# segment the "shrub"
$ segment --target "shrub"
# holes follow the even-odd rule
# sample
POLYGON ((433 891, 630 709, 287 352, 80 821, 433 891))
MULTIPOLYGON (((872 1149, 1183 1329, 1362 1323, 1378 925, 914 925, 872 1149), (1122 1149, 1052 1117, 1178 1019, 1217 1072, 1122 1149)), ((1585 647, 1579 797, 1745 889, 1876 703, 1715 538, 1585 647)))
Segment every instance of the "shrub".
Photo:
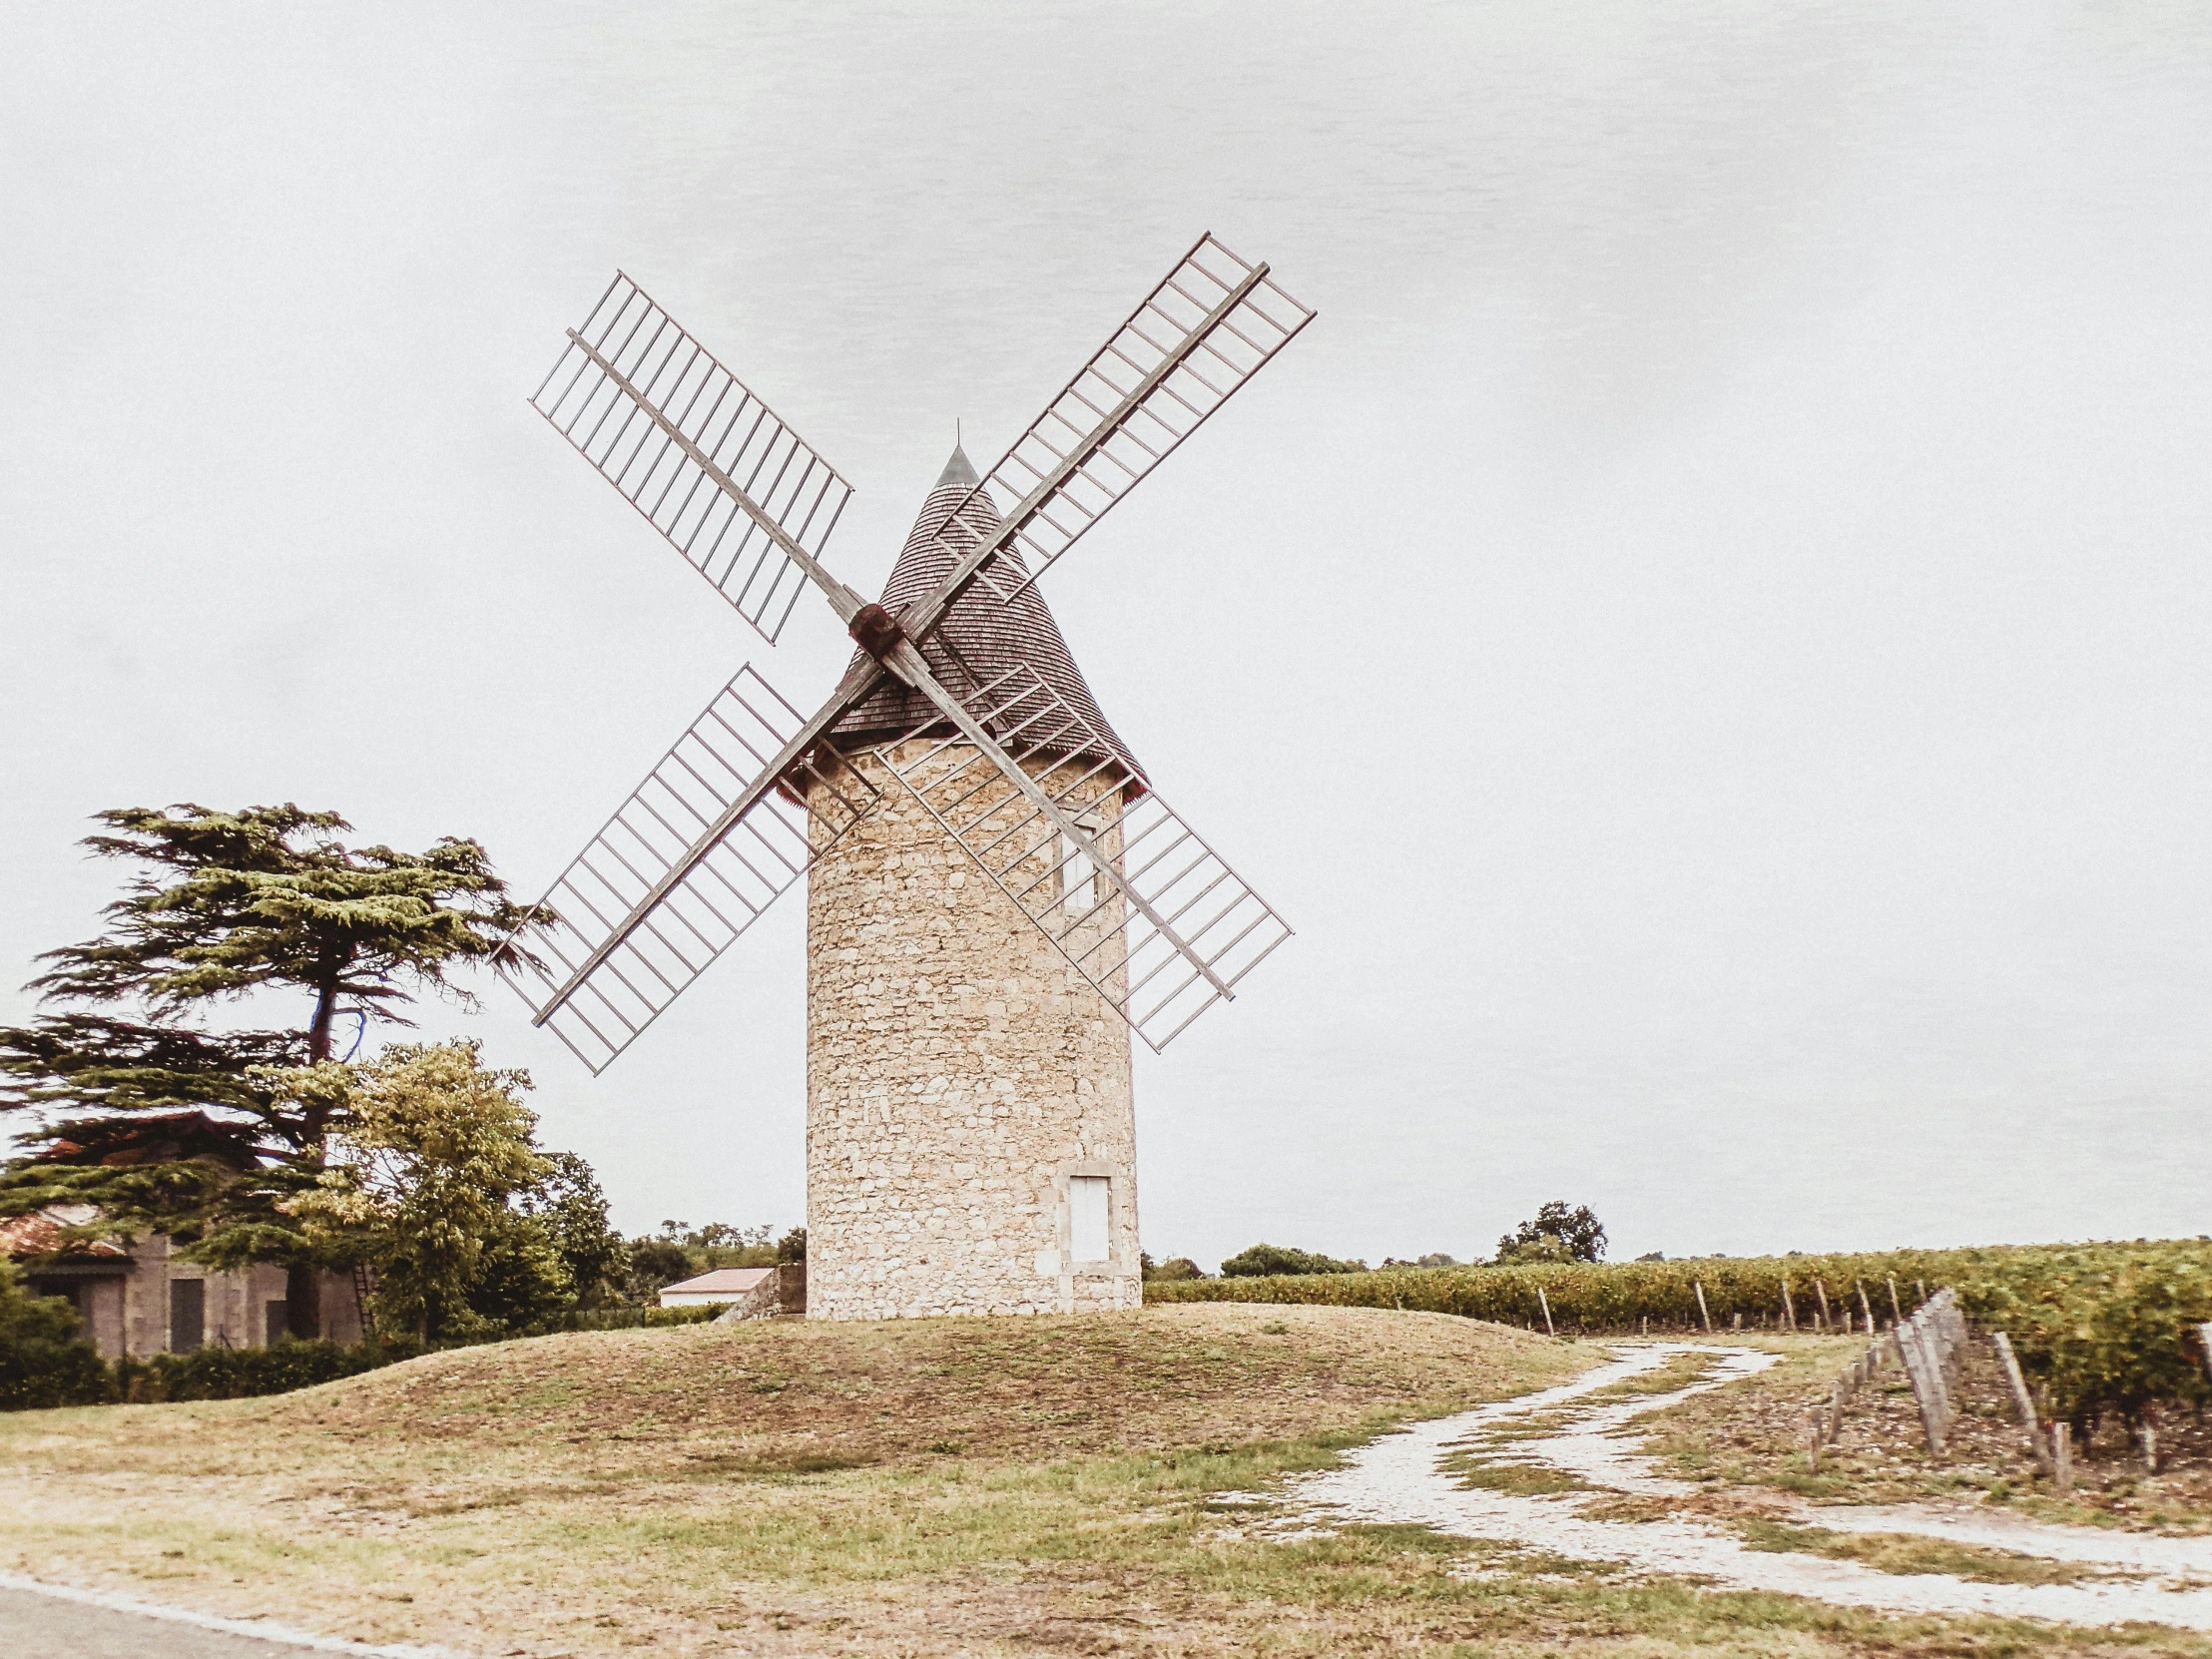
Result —
POLYGON ((712 1322, 728 1309, 729 1303, 712 1303, 700 1305, 673 1307, 636 1306, 574 1311, 561 1317, 534 1334, 562 1331, 601 1331, 669 1328, 712 1322))
POLYGON ((21 1284, 12 1263, 0 1257, 0 1409, 24 1409, 104 1402, 113 1396, 114 1380, 92 1344, 85 1340, 78 1315, 65 1299, 31 1295, 21 1284))
POLYGON ((1341 1261, 1318 1254, 1261 1243, 1251 1247, 1221 1264, 1220 1272, 1224 1278, 1247 1278, 1280 1275, 1317 1275, 1362 1274, 1368 1271, 1365 1261, 1341 1261))
POLYGON ((415 1357, 425 1350, 411 1343, 343 1347, 320 1341, 296 1341, 262 1349, 202 1348, 186 1354, 165 1354, 119 1361, 114 1370, 119 1396, 133 1403, 240 1398, 285 1392, 356 1375, 415 1357))

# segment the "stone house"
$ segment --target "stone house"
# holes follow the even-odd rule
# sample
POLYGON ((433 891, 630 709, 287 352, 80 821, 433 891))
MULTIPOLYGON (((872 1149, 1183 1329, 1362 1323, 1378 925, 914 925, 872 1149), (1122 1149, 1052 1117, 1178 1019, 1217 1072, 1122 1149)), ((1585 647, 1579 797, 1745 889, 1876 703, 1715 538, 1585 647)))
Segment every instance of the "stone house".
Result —
MULTIPOLYGON (((88 1242, 66 1239, 65 1230, 95 1224, 99 1213, 90 1206, 56 1206, 0 1221, 0 1249, 13 1259, 34 1294, 65 1297, 74 1305, 103 1359, 189 1352, 204 1346, 261 1347, 291 1334, 286 1269, 266 1264, 229 1272, 216 1272, 177 1256, 167 1235, 151 1235, 127 1242, 106 1237, 88 1242)), ((316 1329, 334 1343, 358 1343, 362 1326, 351 1283, 337 1274, 317 1274, 316 1329)))
MULTIPOLYGON (((292 1336, 319 1335, 338 1343, 358 1343, 364 1328, 352 1281, 332 1272, 297 1276, 313 1293, 314 1307, 293 1308, 286 1290, 291 1276, 280 1266, 262 1265, 220 1273, 183 1259, 166 1235, 91 1237, 72 1233, 98 1224, 101 1212, 88 1205, 60 1205, 0 1220, 0 1250, 15 1262, 33 1293, 68 1298, 104 1359, 188 1352, 204 1346, 259 1347, 292 1336)), ((147 1117, 131 1123, 96 1150, 98 1163, 120 1164, 211 1158, 238 1168, 238 1132, 198 1111, 147 1117)), ((43 1162, 87 1162, 94 1153, 59 1140, 38 1155, 43 1162)))

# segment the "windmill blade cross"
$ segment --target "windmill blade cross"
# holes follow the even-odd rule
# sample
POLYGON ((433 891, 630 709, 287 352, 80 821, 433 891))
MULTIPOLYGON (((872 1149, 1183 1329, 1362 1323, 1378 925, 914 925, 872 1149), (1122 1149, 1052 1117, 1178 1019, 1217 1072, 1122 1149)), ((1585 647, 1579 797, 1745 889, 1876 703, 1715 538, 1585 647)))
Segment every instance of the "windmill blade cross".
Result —
POLYGON ((1002 533, 990 541, 958 546, 960 513, 946 520, 954 566, 939 591, 900 619, 910 638, 926 638, 971 585, 979 584, 1003 602, 1037 581, 1078 539, 1308 324, 1316 313, 1272 280, 1268 265, 1244 262, 1210 234, 1203 236, 1065 386, 976 487, 1015 502, 1002 533))
POLYGON ((948 612, 976 585, 1011 603, 1316 314, 1209 235, 1201 238, 935 532, 952 568, 937 589, 895 618, 831 577, 819 558, 852 487, 621 272, 529 401, 772 645, 811 581, 864 651, 823 707, 807 720, 747 665, 555 882, 524 927, 543 934, 545 958, 514 950, 502 969, 533 1010, 596 1074, 876 804, 877 792, 829 741, 834 726, 888 675, 923 696, 955 734, 903 768, 883 749, 887 768, 1153 1048, 1160 1049, 1290 934, 1290 929, 1144 783, 1134 764, 1028 666, 955 697, 923 655, 948 612), (1078 793, 1116 768, 1143 788, 1102 825, 1078 793), (995 487, 1018 505, 990 539, 963 525, 962 509, 995 487), (1059 782, 1068 755, 1111 756, 1059 782), (956 767, 931 769, 955 743, 971 750, 956 767), (1095 904, 1066 900, 1077 870, 1095 904), (985 836, 1009 806, 1014 827, 985 836))

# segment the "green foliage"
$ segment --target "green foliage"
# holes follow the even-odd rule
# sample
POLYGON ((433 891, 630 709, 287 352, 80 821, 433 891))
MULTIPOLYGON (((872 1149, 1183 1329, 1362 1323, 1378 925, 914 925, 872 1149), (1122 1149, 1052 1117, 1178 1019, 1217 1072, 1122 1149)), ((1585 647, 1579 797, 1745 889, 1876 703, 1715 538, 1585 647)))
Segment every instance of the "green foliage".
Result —
POLYGON ((350 827, 338 814, 283 807, 222 812, 184 803, 167 809, 119 809, 96 815, 112 832, 85 839, 92 851, 147 866, 107 910, 111 929, 99 938, 45 954, 54 966, 32 984, 48 997, 92 1003, 137 1002, 165 1016, 269 986, 303 988, 316 998, 308 1035, 310 1060, 327 1058, 331 1018, 341 1002, 398 1021, 397 1005, 422 988, 450 989, 444 974, 448 963, 491 959, 528 912, 510 902, 477 842, 444 836, 422 854, 378 845, 350 849, 335 837, 350 827))
POLYGON ((599 1331, 670 1328, 712 1322, 728 1309, 729 1303, 710 1303, 683 1307, 632 1306, 576 1311, 562 1316, 549 1327, 555 1331, 599 1331))
POLYGON ((424 1351, 420 1345, 405 1343, 343 1347, 319 1341, 300 1341, 260 1349, 203 1348, 186 1354, 164 1354, 116 1363, 116 1389, 121 1398, 134 1403, 241 1398, 285 1392, 356 1375, 417 1356, 424 1351))
POLYGON ((622 1238, 610 1225, 606 1198, 588 1162, 571 1152, 555 1152, 543 1155, 549 1172, 536 1184, 517 1195, 521 1214, 538 1222, 548 1234, 581 1307, 603 1307, 620 1301, 628 1272, 628 1254, 622 1238))
POLYGON ((1961 1301, 1978 1324, 2007 1332, 2029 1378, 2046 1388, 2055 1415, 2071 1418, 2082 1432, 2107 1413, 2136 1424, 2151 1403, 2212 1404, 2212 1382, 2197 1327, 2212 1320, 2212 1242, 2194 1244, 2074 1247, 2022 1253, 2024 1259, 1993 1264, 1960 1289, 1961 1301))
POLYGON ((322 1127, 276 1096, 268 1080, 274 1071, 304 1060, 303 1034, 255 1031, 212 1033, 145 1023, 104 1012, 71 1012, 0 1032, 0 1110, 42 1119, 18 1137, 34 1153, 0 1173, 0 1211, 16 1213, 57 1204, 92 1204, 101 1208, 103 1232, 167 1231, 209 1265, 228 1268, 250 1260, 296 1262, 304 1255, 297 1229, 279 1210, 284 1200, 311 1186, 319 1168, 322 1127))
MULTIPOLYGON (((502 1206, 486 1214, 481 1253, 457 1307, 451 1304, 432 1305, 425 1324, 440 1337, 494 1338, 500 1335, 540 1330, 579 1302, 567 1264, 550 1230, 541 1220, 502 1206)), ((395 1299, 388 1299, 379 1306, 389 1309, 395 1299)))
POLYGON ((631 1301, 649 1302, 661 1288, 694 1276, 701 1269, 685 1246, 665 1239, 646 1237, 630 1241, 627 1247, 628 1276, 627 1283, 631 1301))
POLYGON ((82 1334, 80 1319, 65 1299, 33 1296, 21 1283, 12 1263, 0 1256, 0 1409, 19 1409, 105 1402, 114 1386, 108 1369, 82 1334))
MULTIPOLYGON (((208 1347, 183 1355, 160 1355, 117 1363, 111 1381, 107 1368, 101 1367, 104 1397, 151 1402, 240 1398, 286 1392, 357 1375, 436 1351, 478 1345, 470 1342, 419 1343, 405 1339, 346 1348, 318 1341, 280 1343, 268 1349, 224 1349, 208 1347)), ((723 1312, 726 1304, 677 1309, 627 1308, 566 1312, 552 1316, 533 1336, 558 1332, 672 1328, 709 1322, 723 1312)), ((514 1340, 516 1333, 503 1333, 481 1340, 491 1342, 514 1340)))
POLYGON ((1360 1274, 1368 1271, 1364 1261, 1342 1261, 1315 1253, 1260 1243, 1221 1263, 1220 1270, 1223 1279, 1247 1278, 1277 1275, 1319 1275, 1360 1274))
POLYGON ((0 1212, 17 1213, 67 1201, 98 1206, 106 1232, 167 1232, 192 1258, 222 1269, 258 1260, 323 1267, 287 1212, 288 1201, 316 1184, 333 1101, 271 1081, 329 1056, 333 1023, 344 1012, 405 1024, 400 1008, 424 988, 470 1000, 446 981, 449 965, 493 959, 526 911, 510 902, 476 842, 446 837, 420 853, 342 844, 343 819, 286 805, 223 812, 190 805, 105 812, 87 847, 138 866, 99 937, 45 954, 48 971, 31 983, 47 1002, 76 1005, 0 1032, 0 1111, 33 1120, 19 1138, 34 1154, 0 1175, 0 1212), (287 989, 309 999, 302 1030, 207 1031, 185 1023, 214 1002, 287 989))
POLYGON ((1901 1311, 1912 1312, 1919 1285, 1955 1287, 1967 1315, 1983 1328, 2006 1330, 2029 1378, 2047 1389, 2053 1413, 2085 1423, 2106 1412, 2133 1418, 2149 1403, 2212 1401, 2212 1387, 2194 1326, 2212 1319, 2212 1239, 1836 1255, 1484 1267, 1150 1283, 1146 1301, 1229 1301, 1379 1307, 1437 1312, 1541 1329, 1540 1287, 1561 1331, 1631 1331, 1644 1319, 1664 1328, 1697 1330, 1699 1286, 1715 1326, 1725 1329, 1739 1313, 1753 1326, 1780 1321, 1786 1279, 1803 1322, 1818 1284, 1836 1309, 1858 1309, 1861 1288, 1878 1319, 1892 1318, 1891 1282, 1895 1280, 1901 1311))
POLYGON ((325 1259, 364 1261, 376 1273, 371 1313, 380 1334, 465 1336, 534 1325, 574 1299, 569 1274, 547 1223, 512 1203, 556 1173, 533 1145, 535 1118, 519 1099, 530 1083, 525 1072, 483 1068, 478 1043, 462 1040, 436 1045, 392 1045, 373 1063, 349 1067, 330 1062, 293 1075, 296 1088, 330 1092, 344 1101, 326 1170, 315 1189, 287 1206, 325 1259))
POLYGON ((748 1227, 717 1223, 695 1228, 683 1221, 665 1220, 657 1233, 633 1238, 627 1243, 627 1295, 633 1302, 648 1303, 666 1286, 716 1269, 770 1267, 805 1262, 805 1228, 794 1228, 777 1241, 771 1226, 748 1227))
POLYGON ((1501 1237, 1496 1258, 1497 1265, 1600 1261, 1608 1244, 1604 1228, 1586 1206, 1569 1207, 1563 1200, 1543 1203, 1535 1217, 1520 1224, 1516 1230, 1501 1237))
POLYGON ((1173 1258, 1156 1265, 1147 1254, 1141 1257, 1142 1278, 1147 1283, 1155 1281, 1175 1281, 1206 1278, 1204 1272, 1192 1259, 1185 1257, 1173 1258))

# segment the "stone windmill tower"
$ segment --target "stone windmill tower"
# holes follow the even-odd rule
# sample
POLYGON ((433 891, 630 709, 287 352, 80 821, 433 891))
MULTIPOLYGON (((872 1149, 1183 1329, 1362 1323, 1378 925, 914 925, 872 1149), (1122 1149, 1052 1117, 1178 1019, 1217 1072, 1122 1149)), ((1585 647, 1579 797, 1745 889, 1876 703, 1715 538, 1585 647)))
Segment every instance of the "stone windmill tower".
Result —
POLYGON ((531 401, 772 644, 810 583, 826 597, 859 648, 843 680, 810 718, 745 665, 551 887, 502 968, 546 1027, 599 1072, 801 875, 809 880, 809 1313, 863 1318, 1125 1307, 1139 1302, 1130 1032, 1159 1050, 1289 935, 1288 925, 1165 804, 1101 713, 1035 583, 1078 537, 1312 319, 1313 313, 1209 236, 1203 237, 983 478, 957 448, 931 491, 879 600, 869 602, 827 572, 819 557, 851 487, 626 277, 618 275, 531 401))

